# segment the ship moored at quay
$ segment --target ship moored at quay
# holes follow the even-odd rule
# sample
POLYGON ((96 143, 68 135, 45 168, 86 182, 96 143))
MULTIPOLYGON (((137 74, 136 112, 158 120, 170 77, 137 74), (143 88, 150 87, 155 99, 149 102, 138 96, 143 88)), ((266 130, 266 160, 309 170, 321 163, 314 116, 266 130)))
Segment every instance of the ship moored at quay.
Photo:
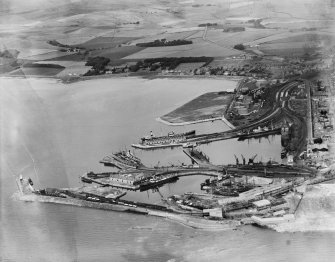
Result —
POLYGON ((194 138, 195 136, 196 131, 192 129, 192 131, 177 134, 173 132, 169 132, 168 135, 162 136, 155 136, 151 130, 150 135, 151 136, 146 136, 141 138, 141 140, 139 144, 132 144, 131 146, 135 148, 142 149, 155 149, 167 147, 174 147, 181 146, 185 145, 190 138, 194 138))
POLYGON ((142 137, 140 142, 137 144, 132 144, 131 146, 137 149, 150 150, 174 147, 192 148, 197 146, 201 144, 206 144, 217 141, 224 140, 233 139, 237 138, 239 142, 248 139, 253 139, 271 136, 281 134, 281 128, 274 128, 270 129, 266 127, 258 127, 258 129, 243 128, 220 132, 204 134, 200 134, 196 135, 195 130, 190 131, 185 133, 176 134, 172 132, 165 136, 161 136, 157 137, 151 132, 151 136, 142 137))

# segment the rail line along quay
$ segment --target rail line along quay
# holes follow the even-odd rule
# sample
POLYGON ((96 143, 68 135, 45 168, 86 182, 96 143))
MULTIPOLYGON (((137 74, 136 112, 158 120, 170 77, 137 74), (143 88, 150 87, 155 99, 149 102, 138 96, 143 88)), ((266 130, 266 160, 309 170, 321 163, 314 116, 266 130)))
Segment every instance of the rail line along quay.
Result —
POLYGON ((260 216, 273 212, 278 212, 283 215, 281 219, 285 220, 294 211, 294 205, 282 195, 290 194, 297 198, 301 197, 294 188, 334 178, 334 174, 328 172, 322 176, 316 174, 315 170, 311 168, 277 164, 269 162, 265 164, 255 161, 256 156, 247 160, 243 157, 241 163, 236 156, 236 163, 228 165, 213 165, 207 156, 199 150, 194 148, 188 148, 183 151, 191 160, 191 165, 170 166, 150 168, 145 166, 139 158, 135 157, 132 153, 124 151, 117 152, 105 158, 101 161, 104 165, 117 167, 119 171, 99 173, 89 172, 83 175, 81 179, 85 186, 78 188, 50 188, 35 190, 31 179, 20 177, 17 181, 21 199, 27 201, 53 202, 62 204, 117 211, 164 217, 191 227, 209 230, 224 230, 252 222, 260 216), (189 192, 182 195, 174 195, 164 199, 162 204, 153 204, 122 199, 130 191, 145 191, 150 189, 157 190, 165 184, 177 181, 179 177, 201 175, 209 177, 201 185, 201 189, 208 193, 200 194, 189 192))
MULTIPOLYGON (((191 148, 201 144, 206 144, 217 141, 237 138, 239 142, 247 139, 260 138, 275 135, 286 134, 289 128, 296 132, 295 136, 282 143, 291 145, 289 146, 284 146, 283 151, 285 155, 291 155, 296 159, 305 150, 304 143, 308 136, 310 138, 308 131, 311 127, 307 130, 307 125, 306 118, 302 116, 296 111, 292 109, 292 103, 291 94, 296 92, 296 90, 302 86, 309 85, 309 81, 294 78, 284 83, 276 84, 270 88, 274 91, 268 93, 267 100, 272 101, 271 105, 261 106, 266 102, 262 101, 259 107, 249 114, 247 121, 243 122, 234 123, 235 128, 231 130, 221 132, 198 134, 193 130, 185 133, 177 134, 172 132, 165 136, 156 136, 151 132, 150 136, 143 137, 138 144, 132 144, 132 147, 139 149, 150 150, 177 147, 191 148)), ((242 95, 236 93, 225 113, 225 119, 233 119, 236 113, 233 109, 233 105, 239 103, 238 101, 242 95)), ((241 90, 244 82, 240 82, 238 90, 241 90)), ((283 139, 286 139, 284 135, 283 139)))

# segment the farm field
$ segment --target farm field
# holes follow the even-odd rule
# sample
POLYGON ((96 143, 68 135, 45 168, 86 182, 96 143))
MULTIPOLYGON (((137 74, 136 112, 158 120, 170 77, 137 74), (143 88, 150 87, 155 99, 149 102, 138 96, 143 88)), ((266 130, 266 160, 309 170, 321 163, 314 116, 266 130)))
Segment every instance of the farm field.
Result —
MULTIPOLYGON (((238 66, 244 63, 239 60, 225 60, 224 58, 238 56, 246 53, 233 48, 236 44, 253 45, 261 45, 247 48, 247 52, 252 49, 260 55, 287 56, 296 53, 300 55, 313 50, 316 44, 326 46, 334 39, 330 36, 333 32, 326 32, 322 27, 325 23, 329 23, 329 14, 325 13, 324 21, 319 20, 315 14, 307 15, 306 9, 317 7, 312 5, 301 5, 298 10, 285 9, 290 4, 289 0, 282 0, 288 5, 278 12, 269 11, 263 1, 252 4, 239 1, 228 4, 218 0, 210 3, 203 0, 195 1, 163 1, 147 0, 139 2, 128 0, 120 2, 102 0, 97 3, 87 1, 83 4, 72 0, 70 4, 45 2, 30 9, 25 8, 24 4, 16 6, 22 11, 7 14, 3 14, 0 32, 2 48, 11 48, 19 51, 18 59, 25 59, 12 67, 4 66, 3 72, 13 69, 27 60, 34 62, 45 61, 52 61, 67 68, 55 75, 83 74, 87 69, 84 65, 89 57, 102 56, 111 60, 108 66, 113 66, 136 62, 148 58, 171 57, 196 57, 205 56, 215 58, 210 66, 215 67, 224 66, 238 66), (164 39, 168 41, 180 39, 190 40, 194 43, 189 45, 158 47, 137 47, 136 43, 150 42, 158 39, 164 39), (64 45, 80 46, 86 49, 77 53, 59 52, 61 48, 47 44, 51 40, 55 40, 64 45), (244 26, 245 31, 239 32, 223 32, 222 27, 244 26), (262 19, 262 25, 280 28, 258 28, 255 19, 262 19), (215 24, 206 28, 198 25, 208 23, 215 24), (293 27, 290 33, 291 24, 296 24, 298 31, 293 27), (317 31, 302 31, 302 25, 307 30, 319 30, 317 31)), ((176 69, 182 71, 193 70, 200 66, 195 64, 182 65, 176 69)), ((278 3, 271 1, 272 6, 277 7, 278 3)), ((49 73, 41 72, 48 75, 53 73, 49 73)))
POLYGON ((65 55, 61 56, 60 56, 48 59, 45 59, 45 61, 84 61, 85 59, 85 55, 79 53, 75 53, 71 54, 63 53, 65 55))
POLYGON ((273 35, 263 38, 245 43, 245 44, 252 45, 267 43, 273 43, 302 42, 317 39, 327 40, 332 38, 333 37, 329 34, 331 33, 323 32, 312 32, 314 33, 304 31, 302 32, 287 32, 289 31, 282 33, 273 35))
POLYGON ((75 36, 71 36, 64 34, 66 35, 61 35, 56 38, 60 43, 67 45, 78 45, 93 39, 97 36, 79 36, 81 35, 75 36))
POLYGON ((279 51, 283 50, 284 49, 301 49, 315 47, 317 46, 317 43, 313 42, 292 42, 290 43, 282 43, 264 44, 260 45, 259 49, 262 51, 265 51, 269 49, 275 49, 279 51))
MULTIPOLYGON (((288 17, 287 15, 282 17, 273 17, 265 19, 262 21, 262 25, 263 25, 269 28, 280 28, 287 29, 292 30, 290 29, 295 29, 312 28, 310 27, 318 28, 327 27, 332 20, 326 17, 312 17, 313 12, 311 12, 305 17, 288 17)), ((318 10, 318 6, 317 8, 313 11, 318 10)))
POLYGON ((190 122, 208 119, 223 116, 233 97, 233 93, 219 92, 211 92, 202 95, 189 102, 173 111, 161 117, 162 120, 172 123, 177 123, 190 122))
POLYGON ((69 54, 65 52, 55 51, 48 51, 50 52, 35 55, 29 56, 24 57, 24 59, 31 60, 37 60, 35 61, 41 60, 56 59, 63 56, 68 55, 70 55, 69 54))
POLYGON ((54 49, 21 49, 21 50, 18 56, 19 59, 29 59, 33 60, 31 57, 43 55, 50 54, 48 55, 53 54, 58 51, 54 49))
POLYGON ((224 32, 221 30, 208 30, 207 35, 207 39, 218 44, 219 45, 223 45, 232 47, 237 44, 241 44, 252 41, 272 35, 278 34, 278 30, 256 29, 248 29, 248 30, 241 32, 230 33, 224 32))
POLYGON ((199 32, 198 30, 195 30, 191 31, 187 31, 172 33, 164 33, 138 39, 131 42, 133 44, 141 43, 146 42, 151 42, 158 39, 165 39, 168 41, 183 39, 185 39, 191 37, 199 32))
POLYGON ((71 61, 41 61, 36 63, 41 64, 52 64, 59 65, 65 67, 64 69, 56 74, 57 77, 63 78, 70 75, 81 75, 87 72, 91 67, 89 66, 85 66, 86 62, 84 61, 79 62, 71 61))
POLYGON ((214 68, 217 67, 237 67, 241 66, 247 62, 245 61, 249 61, 250 60, 246 60, 228 59, 220 58, 216 58, 208 65, 214 68))
POLYGON ((90 51, 89 56, 93 57, 96 56, 101 56, 109 58, 112 60, 119 59, 126 57, 141 51, 145 49, 144 47, 132 46, 124 46, 120 47, 114 48, 109 48, 100 50, 96 50, 90 51))
POLYGON ((199 68, 205 64, 202 62, 196 63, 196 62, 194 63, 182 63, 178 65, 175 69, 176 71, 189 72, 199 68))
POLYGON ((190 45, 177 46, 155 47, 150 47, 132 55, 125 57, 127 59, 144 59, 148 58, 169 57, 187 57, 191 56, 196 57, 204 56, 215 57, 223 57, 242 54, 240 53, 244 53, 238 50, 226 48, 213 43, 201 40, 200 40, 190 45))
POLYGON ((113 48, 119 46, 119 45, 127 43, 138 38, 130 37, 97 37, 81 44, 77 45, 78 47, 82 47, 86 49, 96 49, 113 48))
POLYGON ((85 66, 85 62, 77 62, 70 65, 65 68, 65 69, 58 73, 57 72, 57 77, 63 78, 68 76, 71 75, 77 75, 77 76, 85 74, 91 67, 89 66, 85 66))
POLYGON ((199 31, 193 34, 186 38, 188 40, 192 40, 193 42, 193 39, 201 39, 203 38, 204 30, 200 30, 202 31, 199 31))
POLYGON ((334 39, 335 38, 333 35, 329 34, 320 33, 316 33, 310 34, 312 33, 307 33, 305 34, 297 35, 280 39, 275 40, 266 42, 266 44, 281 43, 293 43, 297 42, 314 43, 320 43, 322 42, 327 43, 331 43, 334 39))
POLYGON ((292 48, 294 47, 288 48, 278 49, 275 47, 271 48, 273 49, 261 49, 261 50, 264 54, 269 55, 285 57, 293 57, 302 56, 306 55, 306 53, 312 54, 317 50, 314 48, 306 48, 300 47, 292 48))
POLYGON ((24 67, 13 71, 9 73, 9 75, 14 76, 42 76, 46 77, 55 76, 63 70, 64 69, 58 68, 50 68, 46 67, 32 68, 26 68, 24 67))

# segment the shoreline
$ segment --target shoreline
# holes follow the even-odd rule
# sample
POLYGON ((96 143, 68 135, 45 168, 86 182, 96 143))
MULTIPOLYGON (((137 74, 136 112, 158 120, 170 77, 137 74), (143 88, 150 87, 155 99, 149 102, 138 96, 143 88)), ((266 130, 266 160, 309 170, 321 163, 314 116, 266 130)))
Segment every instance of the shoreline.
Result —
POLYGON ((184 214, 171 213, 162 211, 139 207, 135 207, 103 203, 91 202, 77 199, 59 198, 48 196, 41 196, 26 194, 21 194, 17 191, 12 197, 18 201, 29 202, 49 203, 81 207, 104 210, 106 211, 125 212, 131 214, 146 215, 156 217, 164 218, 171 221, 176 222, 184 226, 196 229, 209 230, 233 230, 242 225, 239 221, 231 220, 210 220, 188 216, 184 214))
POLYGON ((162 117, 159 117, 155 119, 157 121, 170 126, 182 126, 196 124, 205 122, 216 121, 220 120, 224 122, 230 129, 235 129, 236 127, 232 124, 223 116, 222 117, 218 117, 206 119, 200 120, 191 121, 181 122, 176 123, 170 122, 166 120, 162 119, 162 117))
POLYGON ((64 77, 51 76, 37 75, 9 75, 5 73, 4 74, 0 74, 0 78, 4 77, 5 78, 21 78, 19 79, 29 78, 44 79, 42 78, 50 79, 54 79, 61 82, 65 84, 70 84, 75 83, 81 81, 86 81, 98 79, 121 78, 137 78, 150 80, 159 79, 169 78, 178 79, 201 79, 222 80, 228 80, 237 82, 245 77, 236 76, 210 75, 211 76, 201 75, 163 75, 157 74, 153 75, 147 74, 131 74, 127 73, 121 74, 108 74, 102 75, 86 76, 82 76, 70 77, 67 79, 64 77))
POLYGON ((222 118, 220 117, 205 119, 201 120, 197 120, 188 122, 188 121, 185 122, 173 123, 163 119, 160 117, 159 117, 155 119, 157 121, 170 126, 180 126, 196 124, 206 122, 222 120, 222 118))

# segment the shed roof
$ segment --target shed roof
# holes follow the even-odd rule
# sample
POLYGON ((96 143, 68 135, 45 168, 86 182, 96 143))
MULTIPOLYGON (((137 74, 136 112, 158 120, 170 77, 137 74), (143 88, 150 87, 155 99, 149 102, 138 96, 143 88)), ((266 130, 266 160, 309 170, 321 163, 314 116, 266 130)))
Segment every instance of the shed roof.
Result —
POLYGON ((261 200, 253 202, 253 206, 254 205, 257 207, 262 207, 270 205, 272 203, 268 200, 266 199, 262 199, 264 200, 261 200))

